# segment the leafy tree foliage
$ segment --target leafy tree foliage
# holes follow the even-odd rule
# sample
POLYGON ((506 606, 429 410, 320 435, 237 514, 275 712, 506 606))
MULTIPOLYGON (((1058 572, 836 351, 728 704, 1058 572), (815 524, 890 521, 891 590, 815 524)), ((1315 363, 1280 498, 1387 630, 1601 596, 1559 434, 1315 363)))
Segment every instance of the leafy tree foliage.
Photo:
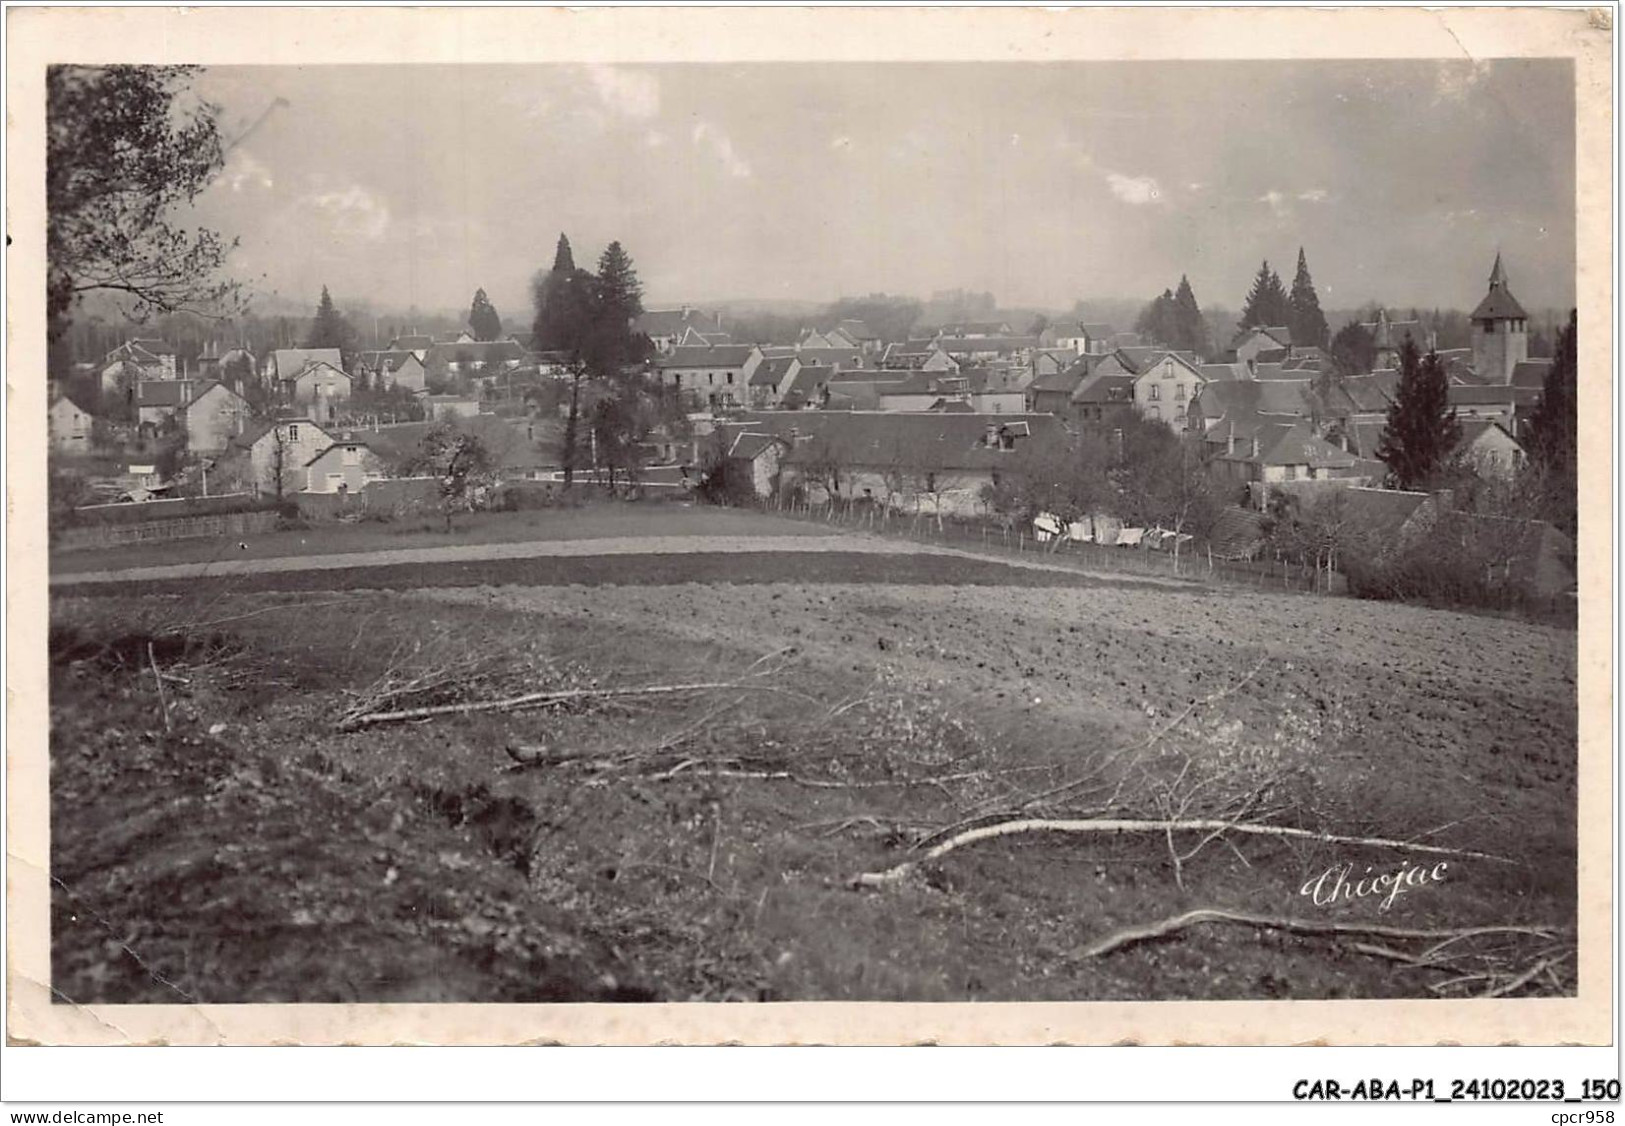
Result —
POLYGON ((74 306, 84 293, 100 291, 115 295, 125 316, 142 323, 154 314, 184 309, 214 310, 237 304, 239 286, 219 274, 234 243, 205 228, 187 230, 175 224, 175 212, 191 203, 222 169, 225 160, 214 105, 190 99, 188 87, 196 68, 140 66, 52 66, 47 73, 47 309, 52 340, 63 334, 74 306))
POLYGON ((1530 422, 1530 454, 1546 469, 1572 478, 1576 475, 1577 457, 1577 311, 1572 311, 1568 325, 1559 331, 1553 361, 1544 377, 1542 401, 1530 422))
MULTIPOLYGON (((618 241, 611 241, 600 257, 597 274, 598 296, 604 316, 611 321, 619 320, 629 327, 631 322, 644 311, 641 284, 631 259, 618 241)), ((630 345, 631 339, 629 334, 621 343, 630 345)))
POLYGON ((1545 378, 1541 403, 1531 421, 1529 439, 1532 471, 1538 474, 1548 517, 1571 536, 1577 531, 1577 311, 1571 311, 1568 326, 1559 330, 1553 360, 1545 378))
POLYGON ((1187 277, 1183 274, 1174 295, 1176 338, 1172 345, 1177 349, 1206 354, 1208 334, 1203 315, 1187 277))
POLYGON ((1199 353, 1205 352, 1207 332, 1203 317, 1187 277, 1182 275, 1177 291, 1166 290, 1142 311, 1135 325, 1135 331, 1171 349, 1199 353))
POLYGON ((641 288, 633 263, 618 242, 612 242, 600 258, 598 276, 576 267, 568 238, 561 233, 552 269, 533 280, 534 330, 538 350, 566 352, 572 378, 570 401, 563 442, 565 485, 571 484, 580 461, 581 385, 584 378, 610 378, 647 356, 648 341, 632 329, 632 320, 642 311, 641 288))
POLYGON ((478 288, 473 298, 468 319, 468 326, 477 341, 494 341, 502 338, 502 324, 499 316, 483 288, 478 288))
POLYGON ((1338 331, 1332 339, 1330 349, 1331 358, 1338 372, 1345 376, 1367 374, 1373 369, 1376 359, 1376 344, 1371 334, 1357 321, 1351 321, 1338 331))
POLYGON ((1291 330, 1294 344, 1307 346, 1324 347, 1328 336, 1328 325, 1320 304, 1308 267, 1304 250, 1300 247, 1296 272, 1289 296, 1290 317, 1287 323, 1291 330))
POLYGON ((488 450, 477 436, 461 430, 451 423, 442 423, 431 428, 423 437, 418 447, 405 459, 401 469, 404 474, 438 477, 440 484, 441 506, 448 533, 451 529, 455 512, 471 510, 479 490, 490 485, 494 479, 494 462, 488 450))
POLYGON ((828 306, 820 322, 828 329, 843 320, 860 320, 882 339, 889 342, 906 340, 922 315, 923 306, 917 299, 903 296, 893 296, 876 292, 863 297, 844 297, 828 306))
POLYGON ((1175 331, 1175 317, 1174 296, 1171 290, 1166 290, 1147 305, 1135 322, 1135 331, 1145 338, 1170 347, 1175 331))
POLYGON ((1288 325, 1291 319, 1291 305, 1289 297, 1278 276, 1265 259, 1245 300, 1239 326, 1243 330, 1255 327, 1270 327, 1288 325))
POLYGON ((314 319, 303 344, 304 349, 335 348, 340 350, 345 370, 349 370, 356 348, 357 335, 354 328, 333 303, 328 289, 324 284, 314 319))
POLYGON ((1442 363, 1434 351, 1422 357, 1414 342, 1407 338, 1400 351, 1401 375, 1395 398, 1388 411, 1386 424, 1376 454, 1388 467, 1390 477, 1398 487, 1408 489, 1425 486, 1445 462, 1460 438, 1460 427, 1453 410, 1448 403, 1448 380, 1442 363))
POLYGON ((1024 450, 992 487, 984 489, 983 500, 995 511, 1025 522, 1046 511, 1067 523, 1095 514, 1113 516, 1135 526, 1157 526, 1194 535, 1206 535, 1224 502, 1212 486, 1201 444, 1182 439, 1164 424, 1132 416, 1110 426, 1088 426, 1066 441, 1024 450))

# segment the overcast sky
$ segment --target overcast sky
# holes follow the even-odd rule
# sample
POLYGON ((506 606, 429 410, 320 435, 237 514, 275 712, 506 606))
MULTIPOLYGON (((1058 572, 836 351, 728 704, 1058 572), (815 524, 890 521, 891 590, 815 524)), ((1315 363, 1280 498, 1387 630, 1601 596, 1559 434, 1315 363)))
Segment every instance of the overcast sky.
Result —
POLYGON ((234 268, 262 289, 312 303, 325 282, 341 304, 459 308, 483 285, 505 317, 526 307, 528 277, 551 261, 558 232, 567 232, 584 267, 615 237, 636 260, 650 305, 732 298, 828 299, 880 290, 921 296, 950 287, 993 291, 1003 303, 1067 308, 1077 297, 1150 297, 1188 273, 1200 301, 1237 308, 1262 257, 1289 282, 1299 244, 1305 245, 1323 305, 1472 306, 1481 296, 1496 249, 1504 252, 1513 290, 1529 307, 1568 306, 1575 292, 1574 101, 1567 62, 1151 62, 1102 64, 794 64, 601 67, 492 65, 211 69, 198 89, 221 106, 225 136, 235 139, 279 98, 286 101, 232 148, 227 169, 198 204, 203 221, 242 238, 234 268))

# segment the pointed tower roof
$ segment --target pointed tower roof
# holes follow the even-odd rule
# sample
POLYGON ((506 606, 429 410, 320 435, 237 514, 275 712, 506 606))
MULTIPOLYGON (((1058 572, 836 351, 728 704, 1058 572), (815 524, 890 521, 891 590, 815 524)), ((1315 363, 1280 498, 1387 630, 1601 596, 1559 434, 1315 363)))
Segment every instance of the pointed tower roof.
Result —
POLYGON ((1488 292, 1470 316, 1473 321, 1516 319, 1527 319, 1527 314, 1509 289, 1500 253, 1498 252, 1490 275, 1488 292))

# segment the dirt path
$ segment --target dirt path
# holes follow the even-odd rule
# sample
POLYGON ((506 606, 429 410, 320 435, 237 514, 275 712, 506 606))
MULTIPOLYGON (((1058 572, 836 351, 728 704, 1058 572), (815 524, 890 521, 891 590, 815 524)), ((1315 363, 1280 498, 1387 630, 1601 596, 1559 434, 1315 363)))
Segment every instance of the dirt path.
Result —
POLYGON ((469 544, 218 561, 51 574, 50 586, 145 582, 239 575, 406 565, 425 565, 493 560, 606 556, 761 552, 790 554, 841 553, 905 556, 929 555, 997 561, 1015 568, 1082 575, 1105 582, 1190 588, 1193 584, 1182 580, 1089 571, 1062 564, 981 553, 861 533, 805 536, 631 536, 501 543, 469 544))

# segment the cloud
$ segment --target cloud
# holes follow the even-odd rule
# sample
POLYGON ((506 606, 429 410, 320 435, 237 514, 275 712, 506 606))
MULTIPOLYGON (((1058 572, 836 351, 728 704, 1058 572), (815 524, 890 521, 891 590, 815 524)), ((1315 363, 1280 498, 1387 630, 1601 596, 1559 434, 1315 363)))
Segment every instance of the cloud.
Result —
POLYGON ((258 160, 247 149, 237 148, 230 155, 223 171, 222 182, 234 192, 240 193, 246 188, 270 188, 274 186, 274 179, 269 168, 258 160))
POLYGON ((359 237, 375 241, 381 240, 390 228, 391 219, 388 205, 378 196, 360 184, 353 184, 345 188, 312 193, 304 197, 303 202, 320 213, 330 225, 333 232, 344 236, 359 237))
POLYGON ((1259 196, 1256 201, 1267 204, 1273 212, 1278 215, 1282 214, 1288 210, 1288 195, 1280 190, 1271 189, 1259 196))
POLYGON ((1479 60, 1449 60, 1439 62, 1436 73, 1434 95, 1435 104, 1450 102, 1466 102, 1481 81, 1490 76, 1493 68, 1493 60, 1479 60))
POLYGON ((1158 202, 1162 197, 1162 190, 1158 182, 1150 176, 1133 177, 1114 172, 1108 172, 1107 179, 1110 189, 1117 198, 1132 205, 1138 206, 1158 202))
POLYGON ((845 135, 839 135, 831 138, 830 147, 832 150, 839 151, 850 149, 852 143, 850 137, 845 135))
POLYGON ((658 78, 648 73, 595 63, 585 68, 597 94, 604 104, 624 116, 639 120, 651 119, 660 112, 660 86, 658 78))
POLYGON ((1315 188, 1302 191, 1297 195, 1297 199, 1304 202, 1323 202, 1327 200, 1330 194, 1326 189, 1320 188, 1315 188))
POLYGON ((730 175, 737 178, 750 178, 753 173, 751 166, 736 151, 731 140, 726 133, 716 126, 704 120, 695 124, 691 133, 694 144, 708 146, 730 175))

